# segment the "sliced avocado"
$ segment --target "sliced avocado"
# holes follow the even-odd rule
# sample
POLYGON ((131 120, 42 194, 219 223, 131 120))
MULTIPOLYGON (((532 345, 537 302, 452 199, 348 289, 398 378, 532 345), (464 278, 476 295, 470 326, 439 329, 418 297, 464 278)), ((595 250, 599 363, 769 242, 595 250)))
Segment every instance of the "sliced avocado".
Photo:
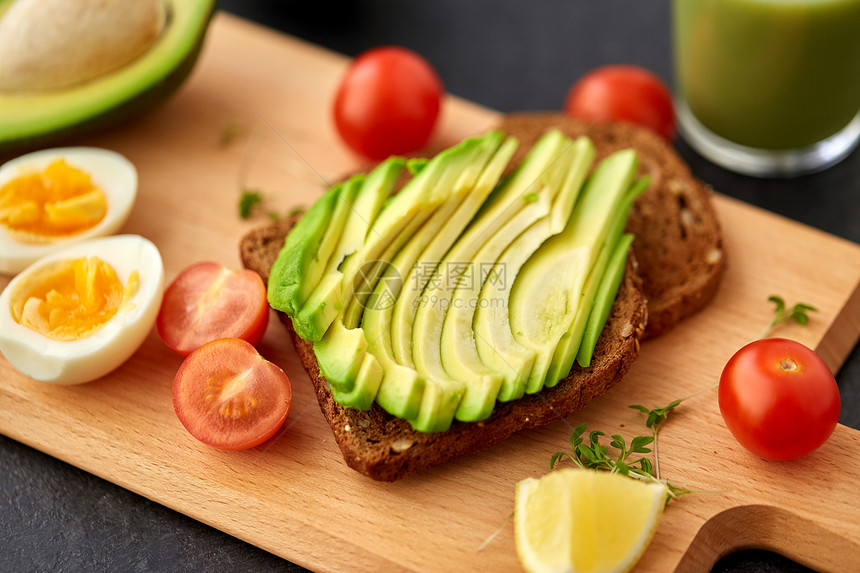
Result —
POLYGON ((500 132, 492 132, 484 136, 465 139, 460 143, 439 153, 431 160, 394 196, 387 203, 371 228, 363 248, 348 260, 344 270, 346 295, 344 299, 349 301, 344 322, 349 327, 357 327, 365 303, 381 273, 384 263, 391 260, 414 232, 426 221, 435 209, 444 202, 457 187, 461 170, 484 152, 487 138, 501 139, 500 132))
POLYGON ((342 186, 335 186, 330 189, 308 209, 288 235, 271 270, 267 288, 267 296, 270 306, 292 317, 298 313, 315 285, 309 285, 309 276, 314 274, 318 278, 328 260, 320 260, 319 249, 326 243, 331 243, 331 239, 326 239, 327 234, 331 235, 329 225, 335 212, 342 186))
POLYGON ((410 420, 412 427, 421 432, 436 432, 447 431, 450 427, 463 396, 464 384, 447 379, 435 378, 432 383, 428 383, 422 393, 418 416, 414 420, 410 420))
POLYGON ((505 281, 487 281, 480 294, 480 300, 487 302, 476 310, 473 325, 478 354, 488 366, 505 374, 505 379, 499 393, 499 400, 507 401, 522 396, 527 378, 536 358, 535 351, 518 343, 512 331, 509 313, 511 284, 515 284, 521 269, 546 240, 562 231, 570 217, 594 158, 595 148, 589 139, 582 137, 575 141, 567 156, 567 162, 560 159, 553 164, 552 169, 559 171, 559 189, 548 217, 538 221, 521 234, 515 237, 497 258, 496 264, 499 271, 505 273, 505 281))
POLYGON ((605 270, 601 272, 602 277, 593 300, 593 307, 589 314, 577 355, 577 362, 583 367, 588 367, 598 338, 607 320, 625 272, 627 256, 634 237, 630 234, 623 233, 634 200, 646 190, 650 184, 650 177, 643 177, 637 181, 626 195, 621 206, 618 208, 607 234, 606 244, 610 246, 605 270))
MULTIPOLYGON (((67 88, 43 92, 21 93, 0 93, 0 155, 42 146, 49 146, 64 139, 81 136, 119 123, 149 110, 164 100, 180 86, 193 68, 202 46, 207 28, 215 7, 215 0, 166 0, 167 18, 161 37, 148 51, 126 66, 88 82, 67 88)), ((0 17, 12 5, 13 0, 0 0, 0 17)))
POLYGON ((650 177, 644 177, 635 182, 627 193, 613 215, 608 228, 604 247, 601 252, 586 281, 582 300, 592 304, 582 304, 578 310, 570 329, 563 334, 554 353, 546 378, 545 385, 551 387, 569 374, 575 358, 583 368, 589 365, 593 351, 610 311, 623 275, 630 243, 633 238, 622 234, 629 212, 636 197, 646 190, 650 182, 650 177))
MULTIPOLYGON (((481 175, 459 213, 457 219, 448 223, 444 234, 436 238, 432 249, 422 257, 418 264, 413 265, 405 279, 411 288, 398 299, 394 309, 394 318, 392 322, 392 340, 395 359, 402 364, 413 365, 412 346, 414 318, 423 296, 427 305, 439 295, 454 289, 447 282, 446 269, 440 269, 441 258, 453 246, 465 227, 463 219, 468 216, 467 224, 482 207, 489 193, 493 191, 518 144, 517 140, 509 138, 498 151, 481 175), (437 289, 440 293, 432 293, 437 289)), ((451 262, 450 258, 446 257, 446 261, 451 262)))
MULTIPOLYGON (((481 359, 475 346, 480 337, 473 331, 473 318, 486 302, 494 302, 479 295, 483 284, 492 283, 503 286, 503 281, 489 279, 489 273, 500 268, 496 265, 499 254, 526 228, 538 220, 545 220, 548 228, 551 202, 565 206, 568 215, 579 188, 578 184, 568 185, 566 189, 562 184, 580 150, 558 132, 552 132, 541 139, 510 179, 490 198, 489 203, 446 257, 442 264, 464 266, 466 273, 458 276, 446 271, 445 287, 431 308, 418 308, 414 331, 423 337, 414 345, 413 354, 422 354, 424 362, 433 362, 440 357, 445 373, 465 385, 455 414, 458 420, 469 421, 484 419, 491 414, 504 378, 522 376, 521 370, 529 371, 532 358, 524 351, 523 363, 515 366, 502 360, 488 367, 481 359)), ((587 169, 590 157, 582 168, 582 179, 587 169)), ((430 298, 425 290, 424 299, 430 298)))
POLYGON ((628 253, 634 238, 632 234, 624 234, 611 251, 607 248, 608 260, 605 271, 600 279, 588 319, 577 354, 577 362, 583 367, 589 366, 597 341, 608 317, 624 275, 628 253))
POLYGON ((591 306, 591 301, 583 300, 583 291, 587 277, 602 248, 615 211, 630 187, 639 163, 633 150, 623 150, 600 162, 586 185, 565 229, 544 243, 523 267, 514 284, 510 297, 510 325, 516 341, 537 351, 537 358, 524 391, 534 393, 543 388, 554 353, 563 335, 569 331, 580 305, 591 306))
MULTIPOLYGON (((570 141, 555 129, 543 137, 532 147, 526 158, 506 181, 492 193, 468 227, 440 264, 443 268, 450 264, 461 264, 472 260, 480 248, 520 211, 527 208, 535 217, 546 203, 524 200, 525 195, 546 189, 549 193, 559 188, 542 185, 548 166, 562 154, 570 141)), ((419 331, 433 333, 439 340, 424 338, 425 352, 432 353, 433 346, 441 346, 441 335, 446 314, 450 306, 451 296, 462 278, 441 273, 433 288, 440 293, 434 297, 426 288, 412 297, 405 306, 403 319, 396 324, 402 329, 393 333, 394 353, 400 363, 408 363, 415 351, 411 333, 419 331), (408 311, 411 303, 413 316, 410 322, 408 311)))
MULTIPOLYGON (((427 383, 427 372, 417 369, 419 377, 400 375, 403 366, 412 367, 414 362, 398 362, 393 352, 392 341, 407 330, 406 321, 410 323, 415 311, 414 298, 425 289, 429 274, 418 270, 425 266, 434 269, 475 215, 498 181, 516 148, 517 140, 509 139, 501 144, 501 133, 487 144, 488 154, 462 170, 457 187, 449 199, 411 239, 394 260, 392 272, 406 278, 394 299, 394 305, 380 309, 367 308, 362 322, 368 341, 377 340, 381 342, 378 346, 370 345, 370 351, 375 354, 385 370, 385 375, 377 396, 377 402, 391 413, 409 419, 418 418, 421 394, 427 383)), ((444 371, 435 371, 436 376, 444 376, 444 371)), ((409 332, 410 341, 414 336, 409 332)))
MULTIPOLYGON (((411 365, 398 364, 393 355, 391 346, 393 309, 405 290, 411 289, 413 285, 402 280, 416 263, 434 236, 438 236, 464 198, 460 194, 450 197, 411 238, 396 255, 390 265, 386 265, 374 292, 367 302, 361 322, 361 326, 368 344, 368 358, 380 364, 382 372, 374 395, 382 407, 394 415, 403 418, 413 418, 417 413, 424 381, 411 365)), ((369 389, 374 388, 373 381, 365 382, 360 375, 355 385, 369 389)))
MULTIPOLYGON (((299 305, 296 313, 289 313, 292 319, 293 326, 299 336, 306 340, 319 340, 328 325, 322 321, 313 321, 309 315, 316 309, 324 310, 327 305, 325 300, 310 300, 311 295, 319 288, 320 282, 330 268, 336 269, 344 258, 335 252, 340 241, 346 223, 354 214, 353 203, 362 183, 361 178, 352 178, 340 186, 336 195, 330 218, 323 229, 321 238, 316 245, 316 251, 309 263, 302 267, 299 282, 294 290, 294 301, 299 305), (308 313, 303 317, 300 309, 308 309, 308 313)), ((284 251, 278 258, 293 256, 289 251, 284 251)))
POLYGON ((335 386, 331 386, 332 397, 344 407, 362 410, 367 410, 371 408, 383 376, 382 365, 376 360, 372 354, 365 353, 362 358, 360 367, 355 375, 355 383, 350 390, 344 391, 335 386))
POLYGON ((366 304, 361 324, 367 343, 368 354, 365 359, 380 364, 379 380, 365 380, 360 372, 355 384, 366 392, 371 391, 382 407, 396 416, 408 419, 416 415, 424 383, 423 378, 411 365, 401 365, 395 360, 391 349, 393 308, 404 289, 410 289, 409 283, 404 284, 401 277, 407 274, 434 235, 437 235, 455 210, 463 197, 451 197, 412 237, 385 269, 373 293, 366 304))
MULTIPOLYGON (((473 259, 476 268, 481 273, 474 281, 461 284, 450 297, 452 301, 463 301, 458 304, 452 304, 445 316, 441 334, 441 355, 444 367, 451 376, 459 380, 474 380, 492 371, 500 377, 498 388, 504 386, 504 380, 527 377, 534 360, 534 352, 529 349, 522 349, 528 356, 523 356, 521 362, 516 365, 495 355, 496 348, 492 348, 494 356, 485 359, 481 357, 477 343, 480 339, 474 328, 476 312, 486 304, 490 306, 488 313, 494 310, 495 301, 486 299, 481 296, 482 287, 489 282, 500 281, 509 285, 505 269, 495 263, 512 237, 517 237, 524 226, 528 225, 534 218, 545 217, 550 211, 549 197, 544 193, 540 200, 522 211, 489 240, 473 259)), ((489 408, 490 412, 496 400, 491 391, 484 392, 472 385, 466 393, 465 398, 458 409, 458 419, 481 419, 489 408)))
MULTIPOLYGON (((508 180, 498 183, 517 143, 497 132, 465 141, 430 160, 406 163, 414 177, 399 193, 387 199, 365 234, 346 231, 353 216, 333 206, 320 207, 321 215, 309 211, 307 227, 293 248, 312 288, 298 314, 312 332, 323 334, 313 347, 334 399, 346 407, 367 409, 375 402, 422 432, 446 431, 454 420, 473 421, 489 418, 498 399, 512 399, 556 382, 551 377, 574 359, 587 360, 621 280, 629 237, 620 235, 638 185, 631 185, 638 165, 633 151, 617 153, 601 163, 585 183, 595 150, 585 137, 574 143, 555 131, 542 139, 508 180), (504 265, 506 284, 489 274, 504 265), (497 298, 505 302, 501 306, 480 304, 497 298), (321 259, 308 262, 307 251, 321 259)), ((347 184, 336 191, 346 204, 362 195, 347 184)))
MULTIPOLYGON (((462 176, 463 171, 475 161, 486 162, 503 137, 497 131, 479 138, 470 138, 436 156, 386 204, 370 228, 362 248, 348 258, 343 266, 343 275, 341 300, 345 303, 320 341, 313 346, 321 368, 332 387, 342 395, 353 392, 367 346, 367 341, 359 322, 380 277, 406 242, 449 197, 456 190, 469 186, 462 176)), ((375 394, 374 383, 368 387, 375 394)))
POLYGON ((319 341, 345 302, 341 299, 343 274, 341 268, 346 258, 360 249, 363 245, 369 229, 379 212, 384 202, 390 195, 397 178, 402 170, 405 160, 395 157, 385 161, 375 168, 367 177, 357 176, 349 180, 345 185, 340 201, 350 208, 337 245, 331 256, 319 282, 298 313, 293 319, 293 324, 299 336, 306 340, 319 341))
POLYGON ((361 329, 347 329, 340 320, 335 320, 327 330, 321 340, 314 343, 313 348, 320 370, 332 389, 346 394, 351 391, 366 352, 367 344, 361 329))

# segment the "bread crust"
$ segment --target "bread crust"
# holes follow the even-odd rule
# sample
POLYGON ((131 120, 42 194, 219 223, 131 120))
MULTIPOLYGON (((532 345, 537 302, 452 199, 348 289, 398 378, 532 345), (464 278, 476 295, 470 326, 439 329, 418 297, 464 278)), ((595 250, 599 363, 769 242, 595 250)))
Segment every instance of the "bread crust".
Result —
POLYGON ((596 162, 621 149, 634 148, 641 164, 639 174, 651 176, 650 188, 637 199, 629 217, 626 230, 635 235, 633 251, 640 265, 639 270, 648 304, 648 323, 644 338, 653 338, 665 332, 687 317, 701 310, 715 296, 726 267, 727 260, 722 231, 711 198, 712 190, 693 177, 688 167, 667 142, 649 130, 635 125, 615 122, 592 124, 558 113, 530 112, 506 115, 497 128, 520 140, 520 145, 511 162, 515 166, 543 134, 552 129, 558 129, 568 137, 589 136, 596 148, 596 162))
MULTIPOLYGON (((331 427, 347 466, 377 481, 394 481, 462 455, 482 450, 500 442, 519 430, 536 427, 565 418, 610 388, 626 374, 639 352, 639 342, 647 321, 647 308, 634 256, 630 256, 620 288, 603 333, 598 341, 590 368, 584 369, 575 364, 569 376, 555 386, 510 402, 498 404, 490 418, 481 422, 454 422, 446 432, 426 433, 415 431, 407 421, 394 417, 375 404, 367 411, 345 408, 335 402, 321 373, 311 343, 298 337, 292 327, 291 321, 284 313, 277 313, 289 332, 301 361, 313 383, 321 411, 331 427)), ((270 269, 287 234, 298 219, 291 219, 274 223, 249 232, 240 242, 240 256, 245 267, 257 271, 267 282, 270 269)))

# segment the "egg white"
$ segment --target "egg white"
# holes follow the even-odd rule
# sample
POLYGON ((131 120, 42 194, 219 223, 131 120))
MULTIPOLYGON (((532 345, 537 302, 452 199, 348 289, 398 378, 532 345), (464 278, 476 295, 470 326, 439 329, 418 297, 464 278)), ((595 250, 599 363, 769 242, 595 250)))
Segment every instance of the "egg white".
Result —
POLYGON ((95 239, 73 245, 41 259, 17 275, 0 294, 0 351, 17 370, 33 379, 63 385, 79 384, 97 379, 116 369, 135 353, 152 329, 161 304, 164 288, 164 272, 162 258, 156 246, 145 238, 135 235, 119 235, 95 239), (122 284, 127 285, 130 274, 136 270, 139 276, 139 285, 136 291, 122 303, 116 314, 92 335, 77 340, 65 341, 54 340, 18 323, 12 316, 12 301, 24 296, 31 290, 34 280, 48 268, 61 261, 96 256, 112 266, 122 284))
POLYGON ((70 165, 81 169, 90 175, 93 183, 104 191, 107 199, 107 211, 103 219, 95 226, 78 234, 57 238, 45 243, 26 243, 15 237, 5 225, 0 225, 0 273, 10 275, 17 273, 40 258, 73 244, 97 237, 113 234, 119 230, 128 218, 137 194, 138 178, 136 169, 130 161, 117 152, 95 147, 69 147, 42 150, 18 157, 0 166, 0 186, 21 175, 35 171, 43 171, 51 162, 63 158, 70 165))

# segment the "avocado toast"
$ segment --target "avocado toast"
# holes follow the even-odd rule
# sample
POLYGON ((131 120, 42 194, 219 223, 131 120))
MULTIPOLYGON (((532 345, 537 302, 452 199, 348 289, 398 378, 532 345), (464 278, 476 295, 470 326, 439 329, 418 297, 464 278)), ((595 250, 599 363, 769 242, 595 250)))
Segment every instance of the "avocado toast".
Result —
MULTIPOLYGON (((377 480, 392 481, 460 455, 489 447, 520 429, 533 427, 566 417, 621 379, 638 353, 647 313, 634 258, 626 258, 630 238, 617 229, 611 242, 622 255, 614 257, 615 278, 610 297, 595 295, 601 282, 574 278, 588 269, 580 260, 606 262, 601 234, 613 225, 579 224, 576 228, 594 228, 594 232, 571 232, 576 195, 603 197, 605 193, 587 193, 594 180, 615 181, 618 200, 591 200, 592 205, 627 205, 648 183, 632 177, 639 163, 631 151, 614 154, 612 169, 599 165, 583 184, 595 152, 589 141, 575 140, 579 148, 573 157, 589 156, 580 166, 573 158, 539 194, 531 192, 530 182, 536 178, 551 179, 552 167, 573 142, 555 134, 528 148, 529 156, 545 157, 542 165, 527 164, 496 185, 516 145, 498 140, 473 172, 465 194, 450 193, 442 196, 415 191, 416 182, 389 201, 414 214, 402 219, 394 243, 382 236, 396 222, 373 223, 379 238, 368 233, 363 253, 340 261, 345 251, 330 228, 331 221, 347 221, 350 215, 324 206, 333 199, 320 199, 305 216, 300 229, 290 234, 295 221, 283 221, 255 231, 243 238, 241 249, 244 265, 259 272, 277 293, 273 302, 290 331, 303 364, 313 380, 322 410, 350 467, 377 480), (484 288, 459 286, 445 300, 445 313, 426 303, 427 283, 415 276, 423 259, 441 268, 446 261, 505 261, 515 287, 494 292, 505 296, 501 323, 513 326, 498 330, 499 318, 486 318, 486 308, 466 311, 449 303, 465 295, 487 297, 492 281, 483 280, 484 288), (334 299, 324 277, 345 273, 347 277, 361 276, 345 299, 334 299), (406 300, 408 311, 379 303, 386 290, 377 288, 392 276, 401 280, 393 299, 406 300), (553 307, 549 302, 562 296, 588 301, 577 321, 568 306, 553 307), (585 324, 591 308, 605 298, 598 328, 585 324), (487 342, 501 356, 501 366, 494 372, 492 357, 474 341, 487 342), (304 269, 304 275, 320 274, 308 287, 286 266, 304 269), (545 199, 546 189, 557 189, 553 204, 566 206, 554 212, 545 199), (470 381, 464 389, 451 382, 457 378, 470 381), (299 310, 296 300, 317 301, 299 310), (315 251, 319 265, 310 259, 307 250, 315 251), (500 238, 505 244, 493 248, 493 237, 500 238), (407 194, 422 198, 415 205, 407 194)), ((412 165, 416 180, 445 180, 436 161, 434 176, 424 162, 412 165)), ((348 181, 332 192, 346 193, 355 209, 380 209, 379 200, 356 202, 348 181)), ((584 222, 602 220, 594 206, 579 220, 584 222)), ((341 236, 348 236, 348 224, 341 226, 341 236)))

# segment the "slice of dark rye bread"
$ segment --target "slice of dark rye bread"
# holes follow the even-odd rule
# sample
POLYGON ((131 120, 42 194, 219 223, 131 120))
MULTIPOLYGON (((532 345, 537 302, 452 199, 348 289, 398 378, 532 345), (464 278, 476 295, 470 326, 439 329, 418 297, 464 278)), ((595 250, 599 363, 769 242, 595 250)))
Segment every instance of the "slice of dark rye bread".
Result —
MULTIPOLYGON (((292 327, 291 320, 282 313, 278 313, 289 332, 301 361, 313 382, 321 410, 332 429, 337 443, 349 467, 375 480, 394 481, 464 454, 480 451, 500 442, 519 430, 540 426, 566 417, 606 391, 624 376, 638 355, 639 343, 647 322, 647 309, 636 267, 635 257, 628 258, 625 275, 606 326, 598 342, 590 367, 585 369, 575 365, 569 376, 554 387, 507 403, 498 403, 491 417, 481 422, 454 422, 448 432, 422 433, 414 430, 407 421, 394 417, 375 404, 367 411, 345 408, 334 401, 318 366, 312 344, 298 337, 292 327)), ((273 223, 250 232, 241 239, 240 252, 244 266, 258 272, 267 283, 269 273, 287 234, 296 222, 296 218, 273 223)))
POLYGON ((619 150, 632 147, 640 159, 640 175, 651 175, 651 184, 648 190, 638 198, 629 217, 626 230, 635 235, 633 247, 648 304, 648 322, 644 338, 652 338, 668 330, 684 318, 703 308, 715 295, 726 265, 726 256, 721 228, 711 200, 711 190, 692 176, 687 166, 670 145, 649 130, 628 124, 618 123, 591 124, 557 113, 531 112, 503 116, 498 129, 518 139, 521 143, 510 164, 517 165, 539 137, 551 129, 558 129, 570 138, 586 134, 595 144, 598 161, 619 150))

